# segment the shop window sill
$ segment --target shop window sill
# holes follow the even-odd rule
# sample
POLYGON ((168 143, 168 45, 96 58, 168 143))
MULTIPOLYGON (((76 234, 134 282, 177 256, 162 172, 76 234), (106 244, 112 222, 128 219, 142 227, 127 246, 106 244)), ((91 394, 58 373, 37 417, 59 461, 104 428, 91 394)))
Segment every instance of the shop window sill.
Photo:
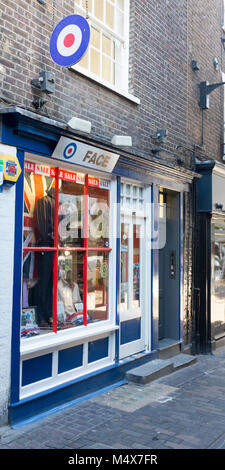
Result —
POLYGON ((101 337, 116 331, 119 327, 118 325, 114 325, 110 323, 105 322, 104 325, 94 324, 87 327, 82 326, 82 327, 71 328, 70 330, 60 331, 56 334, 55 333, 51 333, 41 336, 34 338, 28 338, 21 341, 20 351, 22 360, 34 355, 37 353, 43 352, 52 351, 61 347, 65 345, 71 345, 80 344, 87 341, 91 338, 95 338, 101 337))

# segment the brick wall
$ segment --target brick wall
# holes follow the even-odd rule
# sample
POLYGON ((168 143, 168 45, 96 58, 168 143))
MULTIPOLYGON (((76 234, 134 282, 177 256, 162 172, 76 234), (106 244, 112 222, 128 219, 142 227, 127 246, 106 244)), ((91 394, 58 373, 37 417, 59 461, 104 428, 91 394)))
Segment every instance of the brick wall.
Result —
MULTIPOLYGON (((91 120, 93 133, 110 140, 115 133, 133 135, 133 153, 149 153, 150 148, 155 146, 150 137, 159 128, 167 128, 169 132, 167 148, 173 150, 175 145, 186 142, 186 97, 187 79, 186 75, 187 61, 186 39, 187 33, 187 21, 186 16, 187 0, 159 0, 155 1, 131 0, 130 43, 130 58, 129 77, 130 91, 142 101, 138 106, 73 71, 55 65, 50 58, 49 49, 49 40, 54 24, 67 15, 74 12, 74 2, 71 0, 47 2, 46 6, 42 6, 35 0, 6 1, 0 0, 1 35, 0 40, 0 81, 1 95, 11 102, 35 111, 32 105, 33 93, 30 82, 34 78, 38 78, 40 69, 51 70, 56 73, 56 84, 55 93, 48 97, 48 102, 42 112, 50 117, 66 122, 73 114, 91 120), (54 13, 52 7, 55 3, 54 13)), ((163 159, 170 159, 172 155, 162 154, 163 159)))
MULTIPOLYGON (((15 187, 5 189, 0 195, 0 258, 1 262, 0 275, 1 279, 0 284, 0 424, 6 424, 7 422, 8 405, 10 385, 11 355, 11 337, 12 315, 12 301, 13 279, 14 240, 14 223, 15 201, 15 187)), ((16 154, 16 149, 0 144, 0 152, 15 156, 16 154)))
MULTIPOLYGON (((190 0, 188 3, 188 137, 188 144, 192 146, 195 144, 201 146, 202 142, 202 112, 198 105, 199 97, 199 90, 197 83, 203 81, 207 81, 211 84, 221 82, 221 70, 225 71, 225 53, 221 41, 221 37, 225 37, 221 27, 223 23, 223 0, 190 0), (200 71, 192 71, 191 64, 191 60, 197 60, 200 67, 200 71), (216 71, 213 64, 214 57, 217 57, 219 64, 219 70, 216 71)), ((224 87, 220 87, 210 94, 210 109, 203 111, 204 115, 204 140, 203 151, 211 158, 217 159, 221 162, 221 148, 223 129, 223 103, 224 87)))

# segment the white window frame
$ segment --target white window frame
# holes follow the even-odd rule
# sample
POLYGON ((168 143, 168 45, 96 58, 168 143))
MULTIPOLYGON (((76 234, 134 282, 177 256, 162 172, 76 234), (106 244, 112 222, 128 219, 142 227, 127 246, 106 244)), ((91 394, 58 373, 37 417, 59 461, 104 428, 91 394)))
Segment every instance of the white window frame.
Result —
MULTIPOLYGON (((144 231, 144 238, 142 239, 141 254, 142 269, 141 272, 141 287, 143 296, 140 307, 142 327, 142 336, 139 340, 123 344, 125 345, 120 345, 120 353, 119 351, 120 360, 132 354, 137 354, 138 350, 147 352, 151 350, 151 297, 152 295, 150 286, 151 284, 151 274, 150 270, 151 262, 151 252, 150 241, 148 237, 151 232, 151 211, 146 212, 147 204, 152 204, 151 189, 151 184, 144 185, 137 181, 123 178, 120 182, 124 184, 124 190, 126 185, 135 186, 143 189, 143 197, 140 199, 143 200, 143 209, 139 207, 132 207, 132 202, 130 207, 121 204, 120 211, 121 222, 127 223, 132 225, 133 210, 135 213, 137 224, 139 223, 144 231)), ((129 279, 129 284, 132 285, 132 277, 130 272, 129 279)), ((131 232, 129 240, 132 238, 131 232)), ((121 285, 120 287, 120 296, 121 294, 121 285)))
MULTIPOLYGON (((121 95, 135 103, 140 105, 140 99, 129 93, 128 88, 129 53, 129 29, 130 7, 130 0, 124 0, 125 4, 124 9, 124 35, 122 36, 108 26, 102 21, 97 18, 90 12, 88 12, 89 18, 89 25, 97 29, 100 33, 100 76, 96 75, 92 72, 79 65, 79 62, 71 67, 71 69, 87 77, 120 95, 121 95), (115 60, 118 64, 118 70, 122 66, 119 64, 123 64, 123 69, 117 82, 113 84, 105 80, 101 77, 102 59, 104 53, 102 53, 102 38, 103 34, 111 39, 111 48, 112 46, 112 40, 119 41, 121 44, 121 56, 118 62, 115 58, 115 60)), ((76 4, 74 0, 75 9, 75 13, 86 16, 86 9, 76 4)), ((90 67, 90 54, 91 48, 90 44, 86 53, 89 57, 89 69, 90 67)), ((111 68, 111 75, 112 73, 112 66, 111 68)))

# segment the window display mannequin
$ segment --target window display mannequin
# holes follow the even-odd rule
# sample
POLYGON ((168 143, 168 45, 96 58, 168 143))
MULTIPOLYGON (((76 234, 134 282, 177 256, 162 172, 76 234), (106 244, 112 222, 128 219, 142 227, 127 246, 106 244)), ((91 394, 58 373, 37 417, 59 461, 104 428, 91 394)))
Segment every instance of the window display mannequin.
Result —
MULTIPOLYGON (((37 252, 37 266, 38 282, 34 288, 33 299, 34 305, 38 305, 37 320, 39 327, 50 327, 52 320, 52 308, 53 286, 53 259, 54 255, 52 252, 44 251, 37 252)), ((44 197, 38 199, 34 216, 35 218, 35 229, 37 242, 36 246, 45 247, 49 247, 53 246, 54 234, 54 208, 55 204, 54 197, 54 188, 51 188, 44 197)))
POLYGON ((66 319, 66 322, 70 322, 75 315, 76 317, 76 312, 78 311, 82 312, 83 308, 82 302, 79 290, 78 284, 72 280, 72 273, 69 269, 64 275, 62 275, 58 282, 58 301, 62 301, 64 306, 64 311, 66 319))

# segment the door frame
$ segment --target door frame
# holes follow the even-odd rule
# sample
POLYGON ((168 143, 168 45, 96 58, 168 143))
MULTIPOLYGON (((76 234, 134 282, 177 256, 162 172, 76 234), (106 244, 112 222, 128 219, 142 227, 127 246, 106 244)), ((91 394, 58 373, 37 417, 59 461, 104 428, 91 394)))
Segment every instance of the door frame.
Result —
MULTIPOLYGON (((137 212, 135 215, 130 211, 121 210, 120 217, 120 235, 121 233, 121 223, 129 223, 129 242, 131 246, 133 243, 133 225, 141 225, 143 232, 142 239, 141 237, 140 263, 142 266, 140 270, 140 286, 141 298, 140 302, 141 318, 141 338, 121 345, 119 340, 119 358, 121 359, 150 349, 150 338, 151 318, 150 320, 151 306, 151 251, 149 243, 151 234, 150 228, 151 226, 151 186, 144 187, 144 208, 142 216, 137 212)), ((128 274, 129 284, 133 287, 133 250, 132 248, 129 262, 129 276, 128 274)), ((121 244, 120 246, 120 261, 121 259, 121 244)), ((119 311, 120 309, 120 298, 119 300, 119 311)), ((129 185, 133 182, 129 181, 128 180, 129 185)), ((137 181, 132 184, 137 185, 137 181)), ((121 337, 121 327, 120 329, 120 339, 121 337)), ((121 294, 121 285, 120 287, 120 296, 121 294)), ((119 313, 119 317, 121 321, 121 316, 119 313)))

